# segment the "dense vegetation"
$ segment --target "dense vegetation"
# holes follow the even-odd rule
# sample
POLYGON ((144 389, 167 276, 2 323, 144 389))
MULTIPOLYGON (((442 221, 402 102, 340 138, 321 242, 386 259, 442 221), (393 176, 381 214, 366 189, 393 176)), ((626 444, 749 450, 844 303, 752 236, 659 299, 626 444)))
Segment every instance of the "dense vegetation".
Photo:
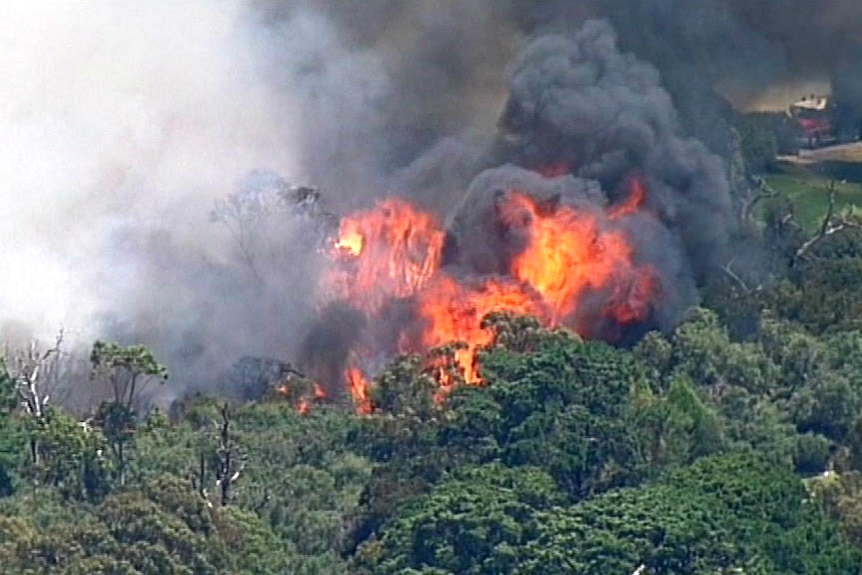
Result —
MULTIPOLYGON (((82 418, 47 401, 40 386, 60 350, 8 352, 0 370, 0 574, 30 574, 528 574, 719 575, 853 574, 862 566, 862 324, 862 233, 847 220, 835 233, 810 236, 823 212, 807 205, 814 226, 778 213, 796 198, 792 189, 763 209, 764 260, 777 270, 769 281, 752 286, 731 270, 672 333, 649 333, 630 350, 582 340, 568 331, 545 329, 529 318, 493 314, 485 320, 495 339, 480 355, 484 387, 458 385, 441 400, 436 379, 450 365, 454 348, 435 349, 434 369, 421 357, 400 357, 379 376, 372 390, 370 414, 358 415, 349 397, 313 399, 309 409, 297 409, 296 398, 313 385, 299 378, 275 382, 260 400, 239 404, 204 396, 186 397, 168 414, 142 407, 148 386, 172 384, 165 369, 147 349, 96 342, 90 358, 92 385, 108 391, 100 408, 82 418)), ((768 180, 778 188, 787 174, 768 180)))

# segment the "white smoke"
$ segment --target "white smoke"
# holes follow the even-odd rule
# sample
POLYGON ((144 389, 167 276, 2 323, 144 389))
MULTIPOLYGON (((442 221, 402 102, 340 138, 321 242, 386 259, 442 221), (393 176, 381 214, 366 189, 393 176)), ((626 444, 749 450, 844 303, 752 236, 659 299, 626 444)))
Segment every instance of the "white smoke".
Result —
POLYGON ((158 299, 161 287, 157 278, 142 275, 138 263, 117 256, 114 233, 123 229, 170 229, 173 246, 198 250, 202 257, 217 258, 224 253, 223 234, 207 221, 207 213, 216 198, 223 197, 245 171, 265 165, 291 178, 299 172, 294 138, 290 134, 298 122, 298 106, 285 91, 272 90, 257 65, 258 41, 246 4, 238 0, 192 0, 144 3, 128 0, 84 2, 10 1, 0 5, 0 268, 0 336, 22 321, 35 336, 50 337, 60 326, 91 337, 94 315, 126 304, 129 296, 158 299))

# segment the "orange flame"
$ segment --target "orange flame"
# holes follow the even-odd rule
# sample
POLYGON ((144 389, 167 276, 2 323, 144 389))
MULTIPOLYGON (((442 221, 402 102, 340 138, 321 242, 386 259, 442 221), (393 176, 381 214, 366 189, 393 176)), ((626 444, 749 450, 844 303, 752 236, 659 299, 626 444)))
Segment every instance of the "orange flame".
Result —
POLYGON ((629 195, 625 202, 611 208, 609 215, 611 219, 618 219, 622 217, 633 215, 641 209, 646 199, 646 188, 643 181, 640 177, 636 177, 631 180, 630 186, 629 195))
MULTIPOLYGON (((531 286, 540 293, 551 309, 550 323, 556 326, 577 311, 578 304, 587 291, 628 285, 633 277, 653 277, 653 272, 648 268, 635 266, 632 262, 633 249, 623 231, 602 229, 600 215, 562 205, 551 213, 542 213, 534 200, 520 193, 513 193, 501 209, 502 220, 511 225, 521 225, 527 228, 530 240, 525 250, 514 259, 511 268, 512 276, 531 286)), ((627 304, 625 311, 616 312, 616 304, 608 314, 622 323, 643 319, 649 310, 640 305, 642 297, 632 301, 621 301, 619 305, 627 304)), ((649 304, 648 298, 642 304, 649 304)))
POLYGON ((525 286, 496 279, 487 279, 475 286, 463 284, 446 275, 440 275, 434 283, 418 297, 418 314, 424 321, 424 329, 420 337, 420 348, 426 350, 453 342, 464 342, 467 348, 455 351, 455 360, 462 370, 465 382, 476 384, 480 382, 475 363, 475 357, 477 349, 491 343, 492 337, 490 331, 481 327, 482 319, 491 312, 509 311, 524 315, 545 316, 544 308, 540 299, 525 286))
POLYGON ((357 368, 349 368, 346 374, 346 378, 349 384, 351 393, 355 402, 357 413, 365 415, 372 412, 372 407, 368 391, 368 383, 361 371, 357 368))
POLYGON ((342 221, 336 246, 349 269, 334 269, 324 279, 325 290, 337 299, 347 301, 359 310, 372 315, 378 312, 389 299, 410 297, 426 284, 439 267, 445 234, 431 215, 420 212, 404 200, 392 198, 379 202, 375 208, 351 215, 342 221))
MULTIPOLYGON (((301 414, 307 414, 310 410, 312 402, 320 401, 326 398, 326 393, 322 386, 314 382, 312 389, 312 397, 300 396, 296 401, 296 409, 301 414)), ((276 388, 276 392, 281 395, 286 397, 291 395, 293 392, 290 386, 286 382, 276 388)))
POLYGON ((313 386, 313 392, 315 400, 321 400, 326 398, 326 394, 322 386, 316 383, 313 386))
MULTIPOLYGON (((424 352, 449 343, 463 342, 465 347, 454 350, 454 362, 468 384, 482 383, 476 360, 477 350, 492 343, 493 334, 481 325, 486 314, 502 311, 535 316, 546 326, 566 325, 587 336, 595 326, 590 323, 605 318, 624 326, 647 318, 658 295, 659 281, 654 269, 634 262, 634 247, 618 221, 641 210, 647 191, 641 178, 633 178, 629 197, 622 203, 605 210, 578 209, 569 205, 543 206, 521 192, 510 192, 497 213, 502 224, 525 233, 526 246, 511 259, 507 277, 484 277, 463 281, 440 270, 445 233, 434 217, 420 211, 402 199, 390 199, 379 202, 374 208, 350 215, 342 221, 334 250, 330 254, 334 264, 324 277, 323 286, 327 297, 350 304, 371 319, 380 318, 386 303, 394 298, 411 302, 420 325, 402 329, 398 346, 400 352, 424 352), (600 316, 579 313, 586 296, 596 294, 601 298, 600 316)), ((349 367, 344 376, 359 413, 372 412, 366 375, 357 367, 349 367)), ((454 383, 443 366, 435 372, 443 393, 454 383)), ((549 178, 568 173, 568 166, 559 163, 541 172, 549 178)), ((361 357, 361 350, 353 350, 354 357, 361 357)))

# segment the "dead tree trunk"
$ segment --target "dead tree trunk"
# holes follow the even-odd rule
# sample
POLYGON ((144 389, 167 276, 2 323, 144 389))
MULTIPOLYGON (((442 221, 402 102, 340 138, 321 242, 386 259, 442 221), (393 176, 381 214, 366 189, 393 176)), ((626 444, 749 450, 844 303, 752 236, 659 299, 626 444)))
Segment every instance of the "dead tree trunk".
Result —
POLYGON ((230 411, 227 402, 221 408, 222 420, 220 426, 218 455, 219 459, 219 467, 217 480, 220 496, 220 504, 225 507, 232 502, 234 495, 234 485, 238 479, 244 467, 244 463, 241 459, 240 451, 232 436, 230 411))
MULTIPOLYGON (((11 354, 7 353, 10 360, 11 375, 15 381, 15 386, 17 394, 24 411, 34 422, 38 426, 43 424, 46 416, 46 411, 51 395, 44 389, 45 383, 50 381, 52 373, 57 370, 57 363, 61 357, 64 334, 62 329, 58 334, 52 347, 42 352, 36 342, 31 342, 26 349, 11 354)), ((37 437, 34 432, 29 439, 29 449, 32 465, 38 465, 40 461, 40 447, 37 437)))

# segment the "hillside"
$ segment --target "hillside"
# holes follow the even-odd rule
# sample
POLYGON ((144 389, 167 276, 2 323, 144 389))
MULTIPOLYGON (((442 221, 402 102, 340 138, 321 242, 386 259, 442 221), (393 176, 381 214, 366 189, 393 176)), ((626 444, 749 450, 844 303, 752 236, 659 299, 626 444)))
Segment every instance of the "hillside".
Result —
POLYGON ((786 9, 787 0, 531 0, 409 1, 191 0, 184 2, 7 3, 2 20, 0 150, 0 575, 859 575, 862 571, 862 150, 860 142, 777 157, 802 142, 849 141, 862 125, 862 2, 823 0, 786 9), (758 108, 780 87, 790 92, 813 81, 831 92, 784 112, 737 113, 727 101, 758 108))

